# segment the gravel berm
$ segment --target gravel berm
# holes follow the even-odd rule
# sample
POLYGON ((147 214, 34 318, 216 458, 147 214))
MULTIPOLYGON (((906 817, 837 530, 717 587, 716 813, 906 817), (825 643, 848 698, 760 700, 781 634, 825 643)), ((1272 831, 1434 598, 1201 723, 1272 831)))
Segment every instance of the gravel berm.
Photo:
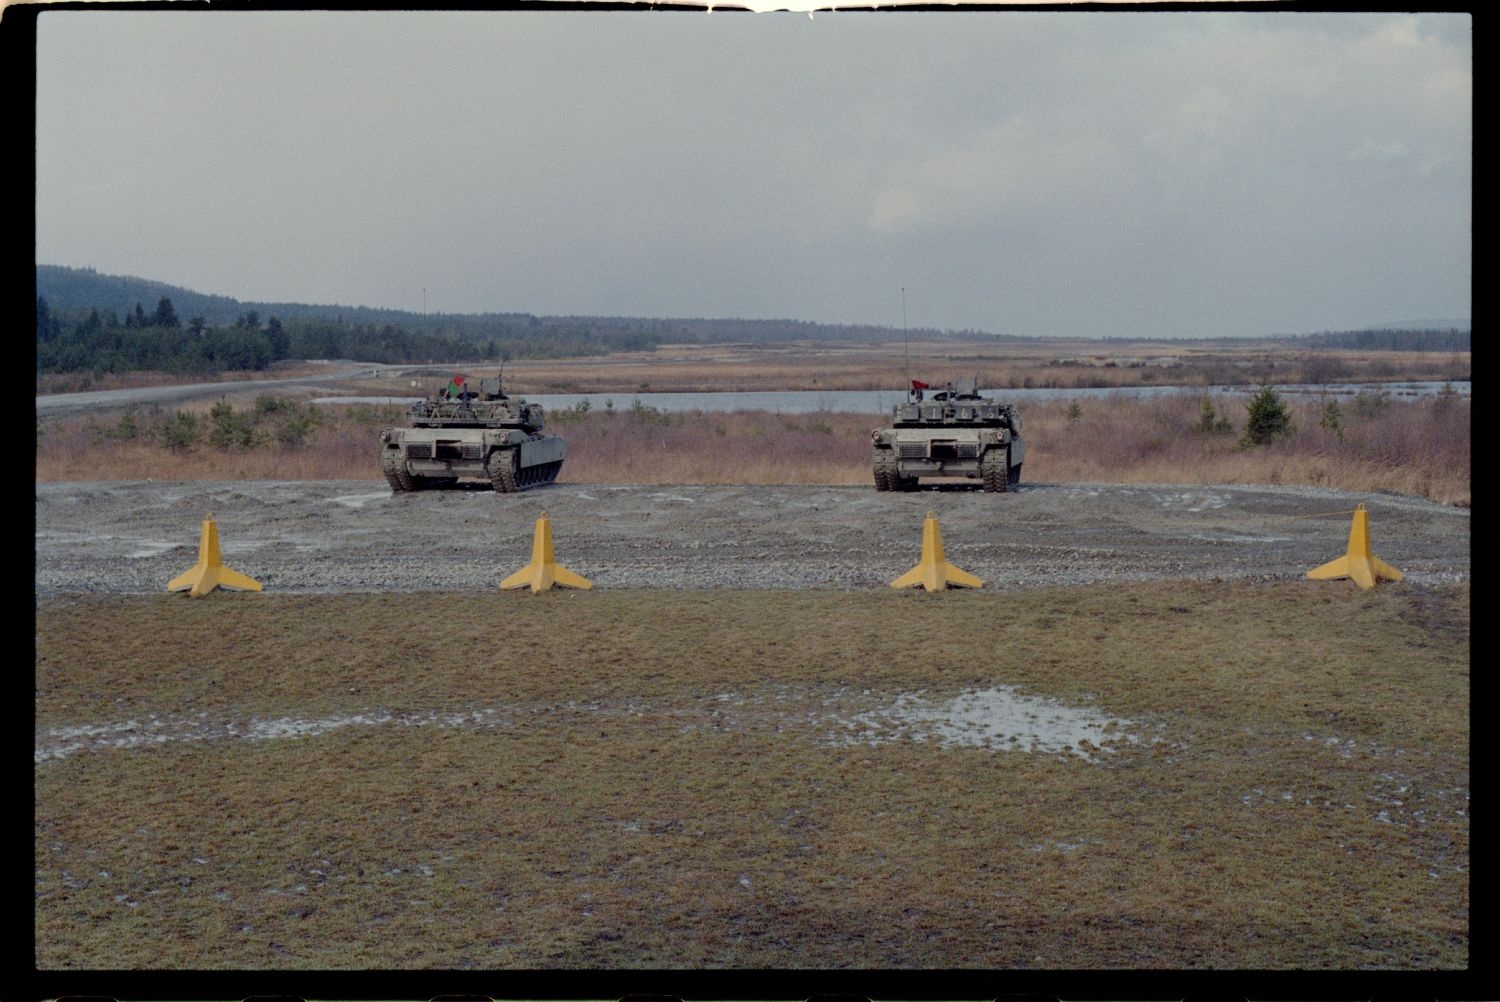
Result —
POLYGON ((557 484, 508 496, 470 488, 395 495, 379 481, 130 482, 37 483, 35 590, 39 600, 56 593, 152 593, 195 564, 203 519, 215 518, 225 563, 262 582, 265 590, 286 593, 471 591, 490 588, 528 562, 536 520, 545 510, 551 518, 557 560, 604 588, 881 588, 918 562, 926 513, 936 514, 949 561, 983 578, 987 589, 1011 589, 1162 579, 1268 580, 1302 578, 1308 569, 1345 553, 1354 507, 1366 505, 1374 553, 1419 585, 1469 580, 1470 511, 1403 495, 1278 486, 1024 485, 1013 493, 991 494, 964 488, 886 494, 864 486, 637 486, 557 484))

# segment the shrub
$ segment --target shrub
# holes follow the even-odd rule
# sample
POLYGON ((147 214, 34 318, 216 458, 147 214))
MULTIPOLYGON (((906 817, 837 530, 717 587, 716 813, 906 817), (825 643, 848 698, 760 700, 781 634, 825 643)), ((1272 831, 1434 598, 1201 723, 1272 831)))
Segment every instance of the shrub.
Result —
POLYGON ((119 420, 114 431, 114 437, 123 440, 132 441, 137 438, 139 431, 135 407, 129 407, 119 420))
POLYGON ((1258 391, 1247 406, 1249 414, 1242 444, 1248 447, 1268 444, 1278 439, 1288 437, 1292 431, 1292 423, 1290 411, 1286 404, 1269 384, 1263 383, 1258 391))
POLYGON ((1195 431, 1201 434, 1226 434, 1232 431, 1231 424, 1226 416, 1218 414, 1208 395, 1204 394, 1200 401, 1198 422, 1194 427, 1195 431))
POLYGON ((161 446, 175 452, 190 451, 198 442, 201 434, 198 419, 190 413, 175 411, 165 417, 154 429, 153 436, 161 446))
POLYGON ((268 394, 260 394, 254 402, 254 412, 257 418, 282 411, 294 406, 292 401, 268 394))
POLYGON ((249 414, 235 412, 234 407, 225 401, 221 400, 213 405, 210 412, 210 442, 217 448, 235 448, 247 450, 253 447, 255 440, 255 426, 249 414))
POLYGON ((1383 413, 1390 403, 1390 395, 1385 392, 1371 392, 1361 391, 1356 394, 1353 403, 1353 408, 1355 415, 1361 418, 1370 418, 1375 417, 1383 413))
POLYGON ((1343 440, 1342 411, 1337 402, 1329 399, 1324 405, 1319 424, 1323 428, 1334 433, 1341 442, 1343 440))
POLYGON ((291 448, 299 448, 305 444, 306 438, 314 422, 314 418, 311 413, 303 414, 289 414, 277 429, 275 433, 276 441, 283 446, 291 448))

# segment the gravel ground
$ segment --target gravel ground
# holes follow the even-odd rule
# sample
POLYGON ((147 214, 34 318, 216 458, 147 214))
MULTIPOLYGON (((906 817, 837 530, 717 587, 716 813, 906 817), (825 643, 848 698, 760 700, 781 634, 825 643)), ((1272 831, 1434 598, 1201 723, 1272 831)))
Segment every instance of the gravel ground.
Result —
POLYGON ((37 483, 35 584, 38 600, 59 592, 154 593, 195 562, 203 517, 216 518, 225 563, 260 581, 267 591, 292 593, 462 591, 490 588, 528 561, 535 520, 544 510, 551 516, 557 560, 604 588, 882 588, 918 561, 926 512, 938 516, 948 559, 998 589, 1162 579, 1292 579, 1345 552, 1354 505, 1367 505, 1373 552, 1420 585, 1469 580, 1470 512, 1403 495, 1296 487, 1201 485, 1027 485, 1005 496, 943 487, 910 494, 877 492, 873 487, 552 485, 508 497, 475 488, 394 495, 380 482, 135 482, 37 483))

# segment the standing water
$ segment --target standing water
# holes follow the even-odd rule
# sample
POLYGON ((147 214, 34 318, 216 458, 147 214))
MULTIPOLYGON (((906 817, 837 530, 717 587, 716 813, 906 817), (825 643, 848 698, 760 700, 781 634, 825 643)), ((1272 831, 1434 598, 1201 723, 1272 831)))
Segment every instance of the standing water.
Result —
MULTIPOLYGON (((866 391, 795 391, 663 392, 563 394, 516 394, 553 412, 586 405, 589 410, 627 411, 638 406, 666 412, 699 411, 711 412, 764 411, 791 414, 824 412, 888 414, 894 405, 907 399, 903 391, 874 390, 866 391)), ((1154 397, 1178 395, 1252 396, 1259 388, 1251 386, 1142 386, 1134 387, 1056 388, 1012 388, 980 391, 1001 402, 1023 403, 1030 401, 1116 397, 1154 397)), ((1350 399, 1359 394, 1386 394, 1402 398, 1432 397, 1447 387, 1464 398, 1471 396, 1471 381, 1452 382, 1425 382, 1346 384, 1306 384, 1274 387, 1279 394, 1350 399)), ((311 401, 317 404, 392 404, 407 406, 423 398, 414 397, 324 397, 311 401)))

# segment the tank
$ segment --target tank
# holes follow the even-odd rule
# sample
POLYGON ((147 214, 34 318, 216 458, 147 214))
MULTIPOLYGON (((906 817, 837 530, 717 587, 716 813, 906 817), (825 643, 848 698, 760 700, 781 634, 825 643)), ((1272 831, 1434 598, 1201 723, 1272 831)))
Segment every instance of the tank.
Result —
POLYGON ((1025 448, 1020 436, 1021 420, 1014 406, 978 395, 976 381, 949 383, 939 389, 913 380, 905 402, 894 405, 892 426, 872 431, 874 483, 879 491, 916 490, 922 477, 966 478, 978 480, 986 492, 1007 492, 1019 485, 1025 448))
POLYGON ((477 391, 465 376, 455 376, 441 393, 413 405, 409 413, 409 427, 382 429, 380 436, 380 467, 392 490, 396 493, 457 485, 462 479, 487 481, 497 493, 511 493, 554 481, 564 460, 565 442, 561 437, 543 434, 545 423, 543 406, 504 394, 499 374, 493 379, 480 379, 477 391))

